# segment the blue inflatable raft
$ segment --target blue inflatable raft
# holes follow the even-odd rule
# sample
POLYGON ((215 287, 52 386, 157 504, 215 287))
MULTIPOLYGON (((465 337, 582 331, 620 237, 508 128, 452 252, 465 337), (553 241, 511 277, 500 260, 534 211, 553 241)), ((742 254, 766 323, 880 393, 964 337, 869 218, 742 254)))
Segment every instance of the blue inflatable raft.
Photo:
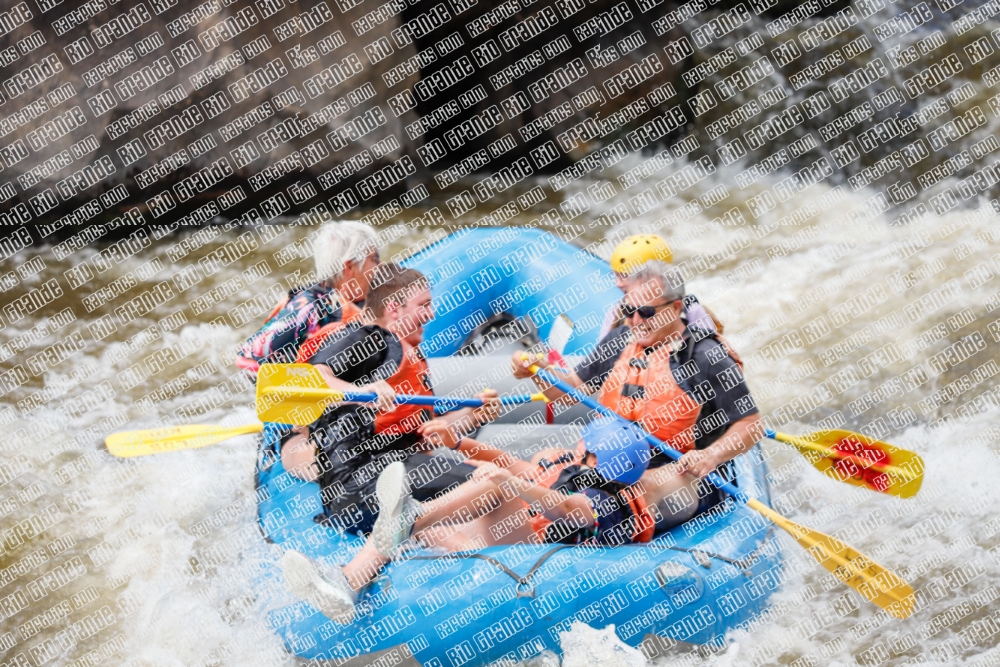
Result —
POLYGON ((404 260, 402 264, 421 271, 431 279, 436 317, 426 326, 422 351, 429 357, 453 355, 483 327, 526 322, 532 333, 545 340, 557 318, 564 315, 574 327, 563 354, 576 355, 595 346, 606 311, 622 297, 607 262, 545 231, 523 227, 464 229, 449 236, 404 260))
MULTIPOLYGON (((692 643, 722 643, 726 631, 753 618, 763 610, 782 563, 774 528, 755 512, 728 501, 643 545, 604 548, 558 545, 515 545, 447 555, 417 550, 390 565, 360 594, 355 622, 344 626, 328 619, 304 601, 295 601, 284 585, 276 560, 287 547, 332 564, 346 563, 362 544, 361 538, 341 533, 315 520, 322 511, 318 484, 300 481, 285 472, 279 459, 276 424, 266 426, 258 459, 257 488, 260 527, 268 541, 276 544, 273 567, 263 566, 257 593, 269 609, 269 623, 292 653, 306 659, 337 660, 389 651, 401 659, 411 656, 424 667, 482 666, 498 660, 526 660, 546 650, 561 653, 559 637, 576 621, 600 629, 613 624, 620 640, 635 647, 652 635, 692 643)), ((507 313, 508 320, 528 314, 543 339, 553 318, 565 313, 576 323, 594 321, 594 328, 576 327, 568 351, 579 352, 594 342, 605 309, 618 297, 617 290, 587 290, 590 283, 608 285, 608 268, 597 258, 556 239, 557 246, 507 272, 528 245, 544 249, 555 238, 534 229, 468 231, 460 243, 443 241, 417 254, 408 263, 430 273, 456 259, 461 272, 435 278, 434 295, 438 304, 478 283, 477 271, 502 277, 445 314, 428 330, 428 340, 454 327, 438 353, 453 354, 476 328, 507 313), (518 286, 561 265, 571 270, 533 291, 517 291, 518 286), (558 301, 575 287, 587 292, 584 299, 558 301), (470 242, 492 255, 469 259, 470 242)), ((524 455, 559 438, 568 443, 577 437, 572 427, 523 424, 489 425, 479 437, 524 455)), ((736 485, 749 496, 770 504, 764 463, 757 448, 735 460, 736 485)))

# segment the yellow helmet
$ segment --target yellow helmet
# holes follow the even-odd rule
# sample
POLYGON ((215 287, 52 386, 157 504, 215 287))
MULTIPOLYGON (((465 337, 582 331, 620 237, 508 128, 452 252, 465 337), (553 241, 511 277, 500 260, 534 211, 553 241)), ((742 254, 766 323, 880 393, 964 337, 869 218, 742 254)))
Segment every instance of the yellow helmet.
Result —
POLYGON ((672 253, 667 243, 660 236, 652 234, 641 234, 628 237, 615 248, 611 258, 611 269, 620 274, 628 274, 650 260, 657 260, 672 262, 672 253))

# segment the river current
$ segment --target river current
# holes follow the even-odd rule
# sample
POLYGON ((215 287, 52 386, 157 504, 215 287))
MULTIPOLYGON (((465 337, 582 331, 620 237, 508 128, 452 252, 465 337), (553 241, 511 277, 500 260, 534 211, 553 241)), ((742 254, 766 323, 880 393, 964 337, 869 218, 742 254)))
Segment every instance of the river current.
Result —
MULTIPOLYGON (((620 190, 574 220, 576 243, 606 255, 622 233, 656 229, 669 240, 677 262, 690 272, 689 290, 716 313, 746 364, 746 377, 765 415, 785 432, 806 433, 821 425, 861 430, 922 454, 927 464, 923 490, 914 500, 896 500, 825 479, 789 447, 767 440, 775 507, 796 521, 842 538, 926 591, 925 606, 905 622, 891 619, 830 578, 818 565, 778 585, 769 614, 714 655, 682 645, 645 657, 602 632, 579 626, 564 637, 565 665, 835 664, 994 664, 993 640, 961 645, 957 634, 999 611, 1000 527, 996 514, 1000 413, 978 395, 994 386, 997 372, 997 215, 989 205, 894 225, 865 207, 866 193, 819 184, 798 193, 753 223, 725 225, 725 214, 756 191, 732 187, 733 173, 716 172, 661 209, 610 227, 602 224, 627 195, 620 190), (961 340, 972 341, 979 351, 932 376, 906 383, 907 372, 961 340), (833 599, 857 608, 837 618, 824 611, 833 599), (831 399, 807 414, 801 406, 825 391, 831 399)), ((5 662, 23 652, 36 663, 68 665, 274 665, 290 661, 254 595, 253 582, 266 546, 258 539, 253 488, 254 440, 248 436, 202 449, 126 460, 111 458, 101 441, 116 428, 142 428, 190 414, 199 423, 235 424, 253 422, 252 394, 232 364, 234 347, 255 329, 257 317, 233 326, 258 297, 270 300, 312 267, 298 252, 309 227, 220 230, 211 228, 154 241, 132 256, 0 332, 3 372, 23 363, 29 380, 6 392, 0 412, 3 485, 0 489, 5 541, 0 563, 4 617, 0 656, 5 662), (97 306, 101 290, 138 280, 147 289, 184 270, 192 276, 190 288, 114 332, 104 328, 117 302, 97 306), (200 260, 243 238, 249 252, 208 276, 194 272, 200 260), (151 375, 132 366, 159 350, 164 360, 151 375), (57 341, 72 353, 62 359, 37 354, 57 341)), ((81 248, 69 262, 56 259, 50 246, 25 250, 0 265, 19 280, 4 296, 12 300, 58 277, 85 258, 94 259, 101 247, 81 248)), ((384 256, 407 252, 440 235, 444 228, 399 226, 416 215, 412 211, 379 227, 389 242, 384 256)), ((506 222, 527 225, 560 198, 554 196, 506 222)), ((647 177, 650 183, 684 166, 676 162, 647 177)), ((472 224, 487 211, 478 210, 463 221, 472 224)), ((541 657, 534 664, 555 664, 555 657, 541 657)), ((786 538, 787 554, 800 549, 786 538)), ((638 156, 619 168, 639 165, 638 156)))

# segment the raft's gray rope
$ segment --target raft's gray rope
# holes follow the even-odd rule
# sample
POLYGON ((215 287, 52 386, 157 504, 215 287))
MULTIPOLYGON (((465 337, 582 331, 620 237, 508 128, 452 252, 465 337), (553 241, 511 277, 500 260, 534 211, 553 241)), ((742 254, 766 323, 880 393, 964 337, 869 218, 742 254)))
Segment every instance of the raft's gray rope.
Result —
MULTIPOLYGON (((492 556, 475 553, 454 553, 437 556, 414 556, 409 560, 430 560, 446 558, 471 558, 485 561, 496 567, 516 581, 519 586, 529 586, 531 578, 544 563, 558 551, 577 545, 559 545, 543 554, 532 566, 523 577, 492 556)), ((531 592, 522 595, 534 597, 534 590, 533 586, 531 592)), ((518 591, 518 596, 521 597, 522 593, 518 591)))
POLYGON ((749 568, 756 559, 758 554, 772 537, 774 532, 774 527, 770 526, 764 538, 758 547, 741 558, 735 559, 730 558, 702 549, 691 549, 672 546, 666 548, 673 550, 689 553, 693 555, 700 553, 712 558, 731 564, 742 572, 745 576, 750 577, 749 568))
MULTIPOLYGON (((553 555, 560 550, 572 547, 577 545, 559 545, 548 551, 537 560, 523 577, 492 556, 475 553, 464 553, 460 552, 435 556, 413 556, 408 560, 433 560, 445 558, 470 558, 482 560, 493 565, 516 581, 519 586, 529 586, 531 578, 544 563, 553 555)), ((773 535, 774 527, 770 526, 764 539, 757 548, 740 558, 734 559, 701 549, 691 549, 673 546, 666 548, 673 550, 693 554, 700 553, 712 558, 725 562, 739 569, 744 576, 750 577, 749 568, 756 559, 758 554, 773 535)), ((533 589, 527 595, 533 597, 534 593, 533 589)))

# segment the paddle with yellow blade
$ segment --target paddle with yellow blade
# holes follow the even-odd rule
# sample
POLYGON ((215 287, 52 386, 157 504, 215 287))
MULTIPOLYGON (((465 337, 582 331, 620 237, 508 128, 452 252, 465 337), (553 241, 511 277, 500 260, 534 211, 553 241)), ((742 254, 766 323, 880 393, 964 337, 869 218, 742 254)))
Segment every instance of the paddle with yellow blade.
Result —
MULTIPOLYGON (((262 421, 298 425, 306 425, 315 422, 330 404, 337 402, 375 402, 376 394, 346 394, 330 389, 325 380, 316 367, 310 364, 266 364, 261 366, 257 379, 256 402, 257 416, 262 421)), ((461 407, 482 407, 483 400, 472 398, 421 396, 396 394, 397 403, 421 405, 431 405, 446 409, 461 407)), ((548 401, 544 394, 538 394, 499 397, 502 405, 516 405, 536 401, 548 401)))
POLYGON ((151 429, 113 433, 106 438, 105 443, 112 456, 123 458, 152 455, 160 453, 200 448, 243 435, 260 432, 263 428, 263 424, 258 423, 228 427, 209 425, 194 425, 172 426, 151 429))
MULTIPOLYGON (((313 366, 306 364, 264 364, 258 376, 257 394, 258 417, 263 421, 299 425, 312 424, 329 404, 336 401, 359 402, 374 402, 375 394, 343 394, 329 389, 322 377, 313 366)), ((243 435, 257 433, 263 429, 263 424, 257 423, 228 427, 209 425, 185 425, 115 433, 108 436, 105 442, 110 453, 116 457, 127 458, 203 447, 243 435)), ((406 404, 432 405, 445 410, 460 407, 481 407, 483 400, 471 398, 400 395, 395 396, 397 403, 406 404)), ((503 405, 515 405, 535 401, 547 401, 543 394, 500 397, 503 405)))
MULTIPOLYGON (((849 586, 896 618, 907 618, 913 613, 915 605, 914 590, 897 575, 851 547, 832 537, 793 522, 779 514, 756 499, 750 498, 713 472, 707 476, 711 483, 741 503, 760 513, 792 536, 826 569, 849 586)), ((579 402, 603 415, 637 427, 640 425, 626 419, 583 394, 545 370, 533 364, 528 368, 534 374, 579 402)), ((651 434, 645 433, 646 441, 674 460, 681 459, 681 454, 651 434)))
POLYGON ((814 467, 834 479, 857 486, 903 498, 909 498, 917 495, 923 481, 924 461, 918 454, 853 432, 841 430, 831 430, 800 436, 793 436, 768 430, 767 437, 791 445, 800 451, 814 467))

